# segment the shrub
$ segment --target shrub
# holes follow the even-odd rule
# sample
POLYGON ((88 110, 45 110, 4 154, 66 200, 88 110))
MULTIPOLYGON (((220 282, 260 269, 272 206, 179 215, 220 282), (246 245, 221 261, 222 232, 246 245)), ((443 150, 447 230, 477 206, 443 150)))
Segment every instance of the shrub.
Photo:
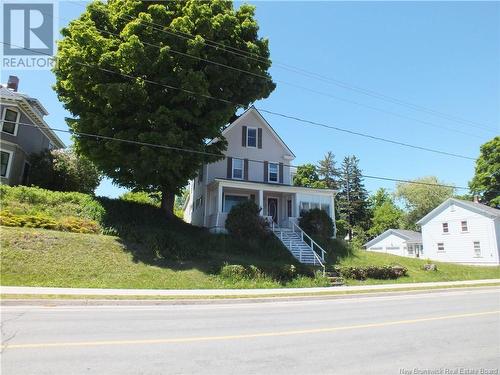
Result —
POLYGON ((397 266, 385 265, 383 266, 352 267, 335 267, 335 271, 341 276, 345 278, 360 280, 366 280, 367 278, 380 279, 396 279, 407 275, 408 269, 402 266, 397 266))
POLYGON ((40 228, 47 229, 66 231, 81 233, 96 233, 100 232, 100 227, 95 221, 73 217, 64 217, 59 219, 55 219, 42 213, 39 213, 35 215, 14 214, 8 211, 4 210, 0 212, 0 225, 20 227, 40 228))
POLYGON ((139 203, 148 204, 153 206, 160 207, 161 197, 159 193, 149 193, 141 191, 135 192, 130 191, 120 195, 119 199, 127 201, 135 202, 139 203))
POLYGON ((260 209, 253 201, 246 201, 233 206, 226 220, 226 227, 229 233, 235 237, 247 239, 256 237, 261 238, 265 237, 266 233, 266 225, 264 219, 259 215, 260 209))
POLYGON ((73 149, 67 149, 63 150, 47 150, 37 154, 32 154, 29 159, 31 166, 29 179, 29 183, 39 187, 57 191, 71 191, 92 194, 101 181, 102 176, 92 162, 86 158, 77 154, 73 149))
POLYGON ((308 234, 312 236, 317 236, 323 239, 331 238, 333 235, 333 221, 325 211, 317 208, 307 211, 303 211, 300 218, 299 223, 300 227, 308 234))
POLYGON ((240 265, 238 264, 230 265, 226 263, 221 268, 219 274, 221 277, 234 280, 251 279, 256 279, 264 277, 263 272, 257 267, 253 265, 247 266, 240 265))

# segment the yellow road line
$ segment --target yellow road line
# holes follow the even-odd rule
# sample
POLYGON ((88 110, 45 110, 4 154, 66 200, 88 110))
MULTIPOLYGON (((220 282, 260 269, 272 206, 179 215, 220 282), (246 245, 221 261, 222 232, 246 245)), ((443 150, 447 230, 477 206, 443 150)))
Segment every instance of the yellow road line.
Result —
POLYGON ((252 338, 273 337, 299 335, 309 334, 328 333, 339 331, 382 327, 391 326, 452 319, 475 317, 497 314, 500 314, 500 310, 482 312, 441 316, 415 319, 383 322, 345 326, 298 330, 267 332, 248 334, 217 336, 174 338, 131 340, 109 340, 97 341, 75 342, 12 344, 2 345, 1 349, 22 349, 45 348, 70 347, 80 347, 103 346, 126 345, 161 344, 185 343, 231 340, 252 338))

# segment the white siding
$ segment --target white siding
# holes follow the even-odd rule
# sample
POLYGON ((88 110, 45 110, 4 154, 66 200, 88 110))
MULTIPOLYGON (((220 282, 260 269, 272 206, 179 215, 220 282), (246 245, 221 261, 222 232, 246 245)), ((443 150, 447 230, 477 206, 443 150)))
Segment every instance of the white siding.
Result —
POLYGON ((424 257, 438 261, 473 264, 498 264, 499 260, 498 235, 499 227, 498 223, 495 230, 495 224, 494 220, 483 215, 466 209, 456 205, 452 205, 447 207, 422 226, 422 233, 424 249, 424 257), (481 257, 476 257, 474 251, 474 242, 479 240, 481 249, 481 257), (461 222, 467 220, 467 231, 462 233, 461 226, 461 222), (444 222, 448 223, 449 233, 443 233, 442 226, 444 222), (438 243, 444 243, 444 252, 438 252, 437 247, 438 243))
POLYGON ((370 245, 366 250, 371 251, 391 254, 401 256, 407 256, 406 246, 405 242, 406 240, 394 234, 391 234, 382 238, 378 241, 370 245))

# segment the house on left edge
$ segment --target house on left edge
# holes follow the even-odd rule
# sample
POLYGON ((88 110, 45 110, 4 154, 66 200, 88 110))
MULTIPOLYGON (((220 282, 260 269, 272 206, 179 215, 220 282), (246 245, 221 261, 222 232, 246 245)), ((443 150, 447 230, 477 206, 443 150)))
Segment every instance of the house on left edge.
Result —
POLYGON ((0 112, 1 116, 0 131, 1 171, 0 175, 1 183, 9 185, 29 184, 30 166, 28 158, 31 154, 41 152, 48 149, 57 149, 65 147, 64 143, 49 127, 43 118, 49 114, 39 100, 23 93, 18 92, 19 78, 15 76, 9 76, 7 84, 0 84, 0 112))

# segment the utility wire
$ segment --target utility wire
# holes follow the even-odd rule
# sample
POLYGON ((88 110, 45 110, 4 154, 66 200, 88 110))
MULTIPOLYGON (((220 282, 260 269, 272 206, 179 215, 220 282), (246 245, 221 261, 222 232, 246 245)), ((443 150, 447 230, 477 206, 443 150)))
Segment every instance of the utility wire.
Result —
MULTIPOLYGON (((317 126, 366 138, 396 145, 434 153, 469 160, 475 160, 475 158, 463 155, 426 147, 414 145, 407 143, 359 132, 354 131, 336 126, 300 118, 295 116, 285 114, 256 107, 257 110, 274 115, 311 125, 317 126)), ((178 87, 165 84, 147 79, 148 78, 134 76, 124 73, 115 71, 85 63, 77 61, 74 63, 96 69, 109 73, 125 77, 131 79, 139 79, 146 83, 157 85, 165 88, 177 90, 197 96, 203 97, 209 99, 219 101, 244 108, 247 106, 240 103, 233 102, 229 100, 215 97, 211 95, 199 93, 178 87)), ((5 42, 0 43, 31 51, 55 58, 49 54, 38 51, 28 48, 5 42)))
MULTIPOLYGON (((340 80, 331 78, 298 67, 278 62, 274 62, 280 67, 296 73, 344 88, 353 91, 382 100, 386 101, 415 110, 464 124, 496 133, 496 130, 479 123, 463 119, 457 116, 451 115, 432 109, 405 101, 391 96, 350 84, 340 80)), ((250 51, 247 51, 202 37, 204 39, 202 43, 211 48, 222 49, 226 52, 258 61, 268 63, 266 59, 250 51)), ((141 20, 127 15, 123 15, 131 20, 136 20, 142 24, 154 25, 153 29, 180 38, 192 40, 195 36, 189 33, 176 30, 170 26, 158 24, 153 22, 141 20), (164 29, 174 30, 173 32, 164 29)), ((72 3, 85 9, 87 6, 72 3)), ((124 19, 122 15, 117 17, 124 19)))
MULTIPOLYGON (((67 133, 74 135, 98 139, 102 139, 131 144, 142 146, 158 148, 202 155, 219 157, 222 159, 232 158, 237 160, 242 158, 237 156, 232 156, 210 152, 197 150, 174 146, 152 143, 100 135, 92 133, 80 132, 46 126, 41 126, 36 124, 3 120, 4 123, 8 123, 37 128, 41 130, 48 129, 56 132, 67 133)), ((399 182, 422 185, 443 187, 466 190, 470 189, 466 187, 443 184, 436 184, 400 179, 361 174, 361 176, 365 178, 382 180, 387 181, 399 182)), ((251 162, 259 163, 263 164, 267 162, 263 160, 244 158, 251 162)), ((297 168, 301 166, 299 165, 287 164, 283 163, 283 167, 297 168)))

